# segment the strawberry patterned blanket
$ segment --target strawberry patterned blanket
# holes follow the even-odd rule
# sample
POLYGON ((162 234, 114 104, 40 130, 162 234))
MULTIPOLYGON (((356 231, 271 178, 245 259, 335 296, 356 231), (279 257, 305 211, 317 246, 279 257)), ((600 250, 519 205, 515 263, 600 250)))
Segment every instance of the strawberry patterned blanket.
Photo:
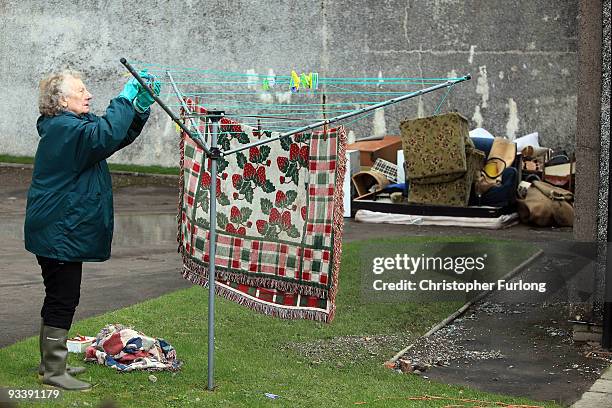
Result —
MULTIPOLYGON (((216 287, 217 294, 268 315, 292 319, 307 319, 330 322, 334 315, 340 263, 343 225, 343 185, 346 137, 344 127, 298 134, 219 158, 216 197, 217 202, 216 287)), ((181 139, 181 173, 179 209, 179 249, 183 258, 183 276, 195 284, 206 285, 208 280, 209 250, 209 189, 211 181, 210 164, 203 151, 184 133, 181 139)), ((227 118, 221 118, 218 145, 224 151, 259 140, 273 137, 278 134, 240 124, 227 118)), ((199 128, 208 141, 212 127, 203 125, 199 128)), ((206 112, 188 99, 190 109, 206 112)))

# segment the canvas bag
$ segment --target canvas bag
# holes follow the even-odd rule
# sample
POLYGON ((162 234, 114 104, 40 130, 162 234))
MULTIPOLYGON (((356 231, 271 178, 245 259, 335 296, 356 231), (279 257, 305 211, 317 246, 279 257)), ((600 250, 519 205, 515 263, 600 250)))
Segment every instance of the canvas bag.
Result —
POLYGON ((526 197, 517 201, 517 208, 521 222, 532 224, 543 227, 554 225, 562 227, 573 226, 574 215, 573 200, 573 194, 566 190, 541 181, 534 181, 527 191, 526 197))

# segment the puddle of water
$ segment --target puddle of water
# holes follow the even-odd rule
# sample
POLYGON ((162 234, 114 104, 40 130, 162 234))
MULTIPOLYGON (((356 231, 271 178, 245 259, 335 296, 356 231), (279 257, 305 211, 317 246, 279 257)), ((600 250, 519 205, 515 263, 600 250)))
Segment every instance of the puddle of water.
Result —
POLYGON ((113 240, 113 246, 124 246, 128 245, 133 246, 156 244, 164 242, 176 242, 178 226, 175 214, 155 214, 153 215, 125 215, 115 216, 115 226, 113 240))
MULTIPOLYGON (((156 244, 164 242, 176 242, 176 236, 178 227, 175 214, 153 214, 151 215, 116 215, 113 239, 113 247, 135 246, 156 244)), ((23 217, 17 219, 4 219, 0 221, 0 237, 10 239, 15 239, 23 241, 23 217)))

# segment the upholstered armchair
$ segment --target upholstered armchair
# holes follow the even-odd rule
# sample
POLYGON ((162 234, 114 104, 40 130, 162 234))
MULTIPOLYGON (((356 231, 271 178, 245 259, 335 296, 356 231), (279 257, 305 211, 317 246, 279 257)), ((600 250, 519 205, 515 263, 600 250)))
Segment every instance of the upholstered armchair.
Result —
POLYGON ((467 206, 471 189, 475 176, 480 172, 485 156, 483 152, 475 148, 469 136, 468 124, 467 119, 457 113, 448 113, 442 115, 403 121, 400 125, 402 145, 405 161, 406 181, 409 185, 408 192, 408 203, 413 204, 441 205, 450 206, 467 206))

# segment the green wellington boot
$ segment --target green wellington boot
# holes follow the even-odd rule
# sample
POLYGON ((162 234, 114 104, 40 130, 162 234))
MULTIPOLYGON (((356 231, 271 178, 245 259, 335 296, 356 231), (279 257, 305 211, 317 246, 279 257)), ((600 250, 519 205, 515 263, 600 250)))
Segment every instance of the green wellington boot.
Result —
MULTIPOLYGON (((39 335, 39 341, 40 357, 41 361, 38 367, 38 374, 41 378, 44 374, 44 366, 42 361, 43 353, 42 345, 43 329, 44 324, 41 318, 40 332, 39 335)), ((76 375, 82 373, 86 371, 85 367, 67 365, 66 370, 69 375, 76 375)))
POLYGON ((66 344, 67 340, 68 331, 64 329, 47 326, 43 326, 42 335, 42 351, 43 353, 42 360, 44 368, 43 384, 49 385, 67 390, 86 391, 92 388, 90 384, 79 380, 69 375, 66 371, 66 361, 68 353, 66 344))

